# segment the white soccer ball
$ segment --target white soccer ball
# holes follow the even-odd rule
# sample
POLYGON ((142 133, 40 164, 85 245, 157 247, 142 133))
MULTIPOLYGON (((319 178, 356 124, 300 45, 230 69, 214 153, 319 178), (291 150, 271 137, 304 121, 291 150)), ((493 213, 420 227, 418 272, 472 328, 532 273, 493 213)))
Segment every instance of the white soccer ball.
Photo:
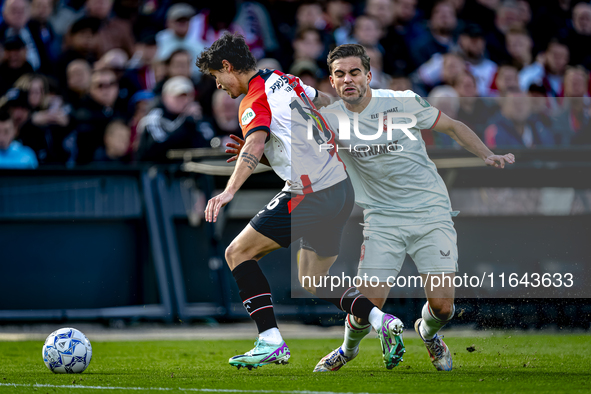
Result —
POLYGON ((74 328, 61 328, 48 336, 43 347, 42 355, 46 366, 54 373, 82 373, 88 366, 92 357, 92 350, 91 343, 83 333, 74 328))

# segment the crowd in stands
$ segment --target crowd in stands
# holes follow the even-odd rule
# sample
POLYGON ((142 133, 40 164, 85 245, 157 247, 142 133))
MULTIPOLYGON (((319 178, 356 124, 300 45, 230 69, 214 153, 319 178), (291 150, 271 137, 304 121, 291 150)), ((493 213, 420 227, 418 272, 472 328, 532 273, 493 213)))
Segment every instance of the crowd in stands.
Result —
MULTIPOLYGON (((194 63, 199 53, 227 31, 242 33, 261 68, 275 68, 299 76, 305 83, 336 96, 330 84, 326 62, 327 53, 338 44, 355 43, 363 45, 371 56, 372 89, 414 90, 447 114, 471 126, 489 147, 500 148, 568 147, 591 144, 590 80, 591 58, 591 2, 568 0, 336 0, 307 1, 279 0, 242 1, 152 0, 3 0, 0 24, 0 167, 33 168, 39 165, 81 165, 98 162, 166 161, 166 152, 171 149, 223 146, 231 133, 241 135, 237 117, 239 102, 216 88, 214 80, 201 74, 194 63)), ((424 130, 423 137, 429 147, 455 148, 457 144, 445 135, 424 130)))

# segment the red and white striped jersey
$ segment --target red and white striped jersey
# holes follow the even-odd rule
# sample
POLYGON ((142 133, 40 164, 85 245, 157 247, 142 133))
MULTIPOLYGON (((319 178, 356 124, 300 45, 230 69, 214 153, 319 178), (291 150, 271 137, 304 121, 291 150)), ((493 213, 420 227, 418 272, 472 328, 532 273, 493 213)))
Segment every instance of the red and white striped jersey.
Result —
POLYGON ((325 189, 347 178, 344 165, 335 150, 321 149, 321 144, 334 144, 334 134, 315 107, 310 98, 316 97, 318 93, 314 88, 304 85, 298 77, 275 70, 261 70, 250 79, 248 93, 241 103, 239 111, 240 123, 244 138, 257 131, 265 131, 268 135, 265 145, 264 153, 273 169, 287 183, 283 190, 298 194, 305 194, 325 189), (310 118, 313 123, 314 136, 308 136, 307 122, 310 118))

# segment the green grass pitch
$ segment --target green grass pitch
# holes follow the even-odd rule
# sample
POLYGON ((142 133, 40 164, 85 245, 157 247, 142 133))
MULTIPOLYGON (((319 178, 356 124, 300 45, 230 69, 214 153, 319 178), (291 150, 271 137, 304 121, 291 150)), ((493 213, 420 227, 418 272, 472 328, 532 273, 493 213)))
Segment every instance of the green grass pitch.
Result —
POLYGON ((522 393, 557 392, 588 392, 591 381, 591 337, 586 335, 486 335, 478 337, 450 337, 445 339, 454 357, 454 370, 450 372, 437 372, 431 364, 425 349, 417 338, 405 339, 407 351, 403 362, 393 370, 386 370, 382 364, 378 338, 366 338, 361 345, 359 357, 336 373, 311 373, 319 359, 342 342, 337 339, 310 339, 288 340, 292 355, 289 366, 270 365, 250 371, 231 367, 227 364, 228 358, 252 348, 252 341, 211 341, 93 342, 93 358, 89 368, 81 375, 55 375, 44 366, 41 354, 43 342, 0 342, 0 393, 68 393, 197 392, 224 393, 261 392, 307 393, 314 392, 380 393, 415 392, 443 393, 506 392, 522 393), (473 345, 476 350, 470 353, 466 348, 473 345))

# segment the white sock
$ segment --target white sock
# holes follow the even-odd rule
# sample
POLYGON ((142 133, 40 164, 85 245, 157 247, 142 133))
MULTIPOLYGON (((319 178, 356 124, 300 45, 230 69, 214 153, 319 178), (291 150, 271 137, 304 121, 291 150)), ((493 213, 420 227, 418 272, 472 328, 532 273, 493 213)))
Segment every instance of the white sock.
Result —
POLYGON ((422 321, 419 328, 421 334, 425 340, 431 340, 440 329, 452 319, 455 313, 455 305, 453 306, 453 310, 451 316, 445 321, 438 318, 433 314, 427 301, 422 308, 422 321))
POLYGON ((259 338, 270 344, 276 345, 280 345, 283 341, 283 339, 278 329, 279 328, 272 328, 267 330, 266 330, 259 334, 259 338))
POLYGON ((371 310, 368 320, 377 333, 380 329, 382 325, 382 319, 384 315, 384 314, 379 308, 375 307, 371 310))
POLYGON ((355 350, 359 345, 361 341, 371 330, 371 325, 361 325, 357 323, 352 315, 348 314, 345 321, 345 328, 344 341, 342 347, 345 356, 350 357, 355 354, 355 350))

